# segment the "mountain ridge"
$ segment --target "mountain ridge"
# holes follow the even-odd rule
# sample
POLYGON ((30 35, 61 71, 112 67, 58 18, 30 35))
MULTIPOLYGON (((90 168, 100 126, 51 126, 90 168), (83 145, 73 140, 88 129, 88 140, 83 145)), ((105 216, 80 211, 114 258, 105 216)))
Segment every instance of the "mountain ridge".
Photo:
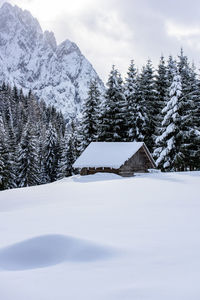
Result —
POLYGON ((48 104, 53 104, 57 109, 62 111, 66 120, 80 116, 82 103, 86 99, 90 80, 96 79, 100 90, 104 91, 104 85, 91 64, 84 56, 76 44, 67 39, 58 45, 54 33, 47 30, 43 32, 41 27, 37 19, 33 17, 29 11, 23 10, 17 6, 13 6, 6 2, 0 9, 0 83, 5 82, 22 89, 26 93, 31 89, 38 99, 42 99, 48 104))

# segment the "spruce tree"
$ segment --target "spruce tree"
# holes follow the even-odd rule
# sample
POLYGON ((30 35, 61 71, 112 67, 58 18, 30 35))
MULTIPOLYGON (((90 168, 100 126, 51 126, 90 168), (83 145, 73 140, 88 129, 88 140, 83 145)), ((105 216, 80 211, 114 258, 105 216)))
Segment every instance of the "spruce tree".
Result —
MULTIPOLYGON (((174 73, 176 72, 177 64, 176 60, 170 55, 167 62, 166 70, 167 84, 167 88, 169 89, 173 81, 174 77, 174 73)), ((169 93, 169 90, 166 92, 169 93)))
POLYGON ((185 105, 184 105, 186 112, 187 110, 188 118, 184 120, 187 133, 184 140, 184 146, 185 162, 187 169, 194 170, 200 168, 200 127, 198 123, 199 121, 200 111, 199 106, 200 100, 200 91, 198 85, 197 74, 196 74, 194 65, 189 68, 188 85, 187 92, 184 98, 185 105))
POLYGON ((38 140, 38 152, 39 170, 39 178, 40 184, 44 184, 44 183, 48 182, 48 177, 46 173, 45 166, 46 156, 45 158, 46 142, 46 137, 47 133, 46 128, 46 124, 42 122, 42 120, 41 119, 39 123, 38 123, 36 128, 38 140))
POLYGON ((182 94, 182 90, 181 79, 180 75, 176 71, 169 93, 169 98, 167 103, 163 110, 162 109, 163 117, 161 134, 156 140, 157 147, 153 155, 158 158, 156 162, 158 167, 165 171, 175 170, 181 170, 184 163, 184 154, 182 151, 182 147, 183 137, 184 133, 181 130, 181 124, 183 119, 182 112, 182 99, 181 101, 182 94))
POLYGON ((6 151, 4 143, 5 134, 3 120, 1 114, 0 116, 0 190, 3 190, 6 186, 6 176, 5 171, 6 165, 6 161, 5 157, 6 151))
POLYGON ((57 163, 56 170, 57 168, 56 175, 56 179, 59 180, 67 176, 67 144, 66 137, 60 137, 58 141, 57 142, 57 163))
POLYGON ((5 176, 4 172, 5 166, 5 162, 3 157, 4 151, 2 141, 0 136, 0 190, 3 190, 4 188, 4 180, 5 176))
POLYGON ((124 94, 124 90, 123 83, 121 76, 117 69, 113 66, 108 79, 107 85, 107 89, 105 95, 104 111, 102 115, 101 134, 100 139, 103 141, 108 141, 112 142, 119 141, 126 141, 126 118, 125 120, 126 112, 126 98, 124 94))
POLYGON ((52 182, 56 180, 57 178, 57 150, 58 152, 57 145, 57 140, 58 138, 57 133, 54 127, 50 124, 48 129, 47 131, 45 149, 45 153, 44 151, 45 159, 45 164, 44 162, 45 168, 45 172, 47 180, 47 182, 52 182))
POLYGON ((134 116, 133 115, 134 119, 133 122, 134 122, 133 126, 134 140, 138 142, 143 142, 146 136, 146 134, 148 126, 148 109, 146 100, 143 94, 143 85, 141 75, 140 73, 137 77, 136 82, 135 93, 135 97, 134 116))
POLYGON ((16 188, 17 186, 17 164, 16 160, 17 156, 17 148, 16 135, 15 130, 13 126, 13 114, 11 108, 11 102, 9 102, 7 108, 6 106, 5 129, 6 135, 5 140, 5 144, 7 148, 6 161, 7 161, 6 165, 8 178, 7 179, 7 187, 5 188, 16 188))
POLYGON ((73 172, 73 164, 75 161, 74 150, 75 152, 73 141, 73 135, 70 135, 67 146, 66 161, 67 162, 66 169, 67 176, 71 176, 73 172))
POLYGON ((155 86, 157 94, 157 112, 159 119, 158 117, 158 122, 160 122, 160 118, 161 112, 165 105, 166 98, 168 90, 167 70, 167 68, 165 64, 165 60, 163 56, 161 56, 160 61, 158 67, 157 73, 155 77, 155 86))
POLYGON ((178 63, 178 69, 181 76, 182 82, 182 109, 181 113, 183 117, 183 120, 181 125, 181 129, 184 134, 184 138, 182 144, 182 150, 184 154, 185 159, 184 160, 184 170, 190 169, 194 169, 196 161, 196 153, 198 153, 198 129, 196 125, 196 117, 198 120, 198 109, 197 105, 199 97, 197 77, 194 66, 192 68, 189 63, 187 56, 184 55, 183 49, 181 49, 181 54, 177 57, 179 58, 178 63))
POLYGON ((98 85, 96 80, 91 80, 89 88, 87 100, 86 98, 83 109, 83 114, 80 126, 81 128, 81 147, 83 151, 86 148, 90 142, 95 141, 97 140, 98 136, 98 116, 99 110, 100 96, 100 92, 98 88, 98 85))
POLYGON ((71 121, 70 132, 67 141, 67 151, 66 155, 67 159, 66 158, 67 166, 67 176, 70 176, 74 173, 73 164, 76 160, 80 154, 80 143, 78 138, 78 134, 77 125, 76 127, 73 120, 71 121))
POLYGON ((144 67, 143 68, 139 78, 139 90, 138 90, 140 106, 141 108, 141 102, 143 102, 144 108, 143 107, 144 112, 142 113, 141 120, 145 127, 143 128, 144 136, 144 140, 151 153, 152 149, 153 151, 155 138, 156 122, 158 117, 157 102, 157 96, 155 84, 154 71, 152 65, 151 60, 148 60, 146 66, 144 67), (142 119, 145 118, 144 120, 142 119))
POLYGON ((134 64, 134 61, 132 60, 129 67, 126 79, 125 86, 126 106, 127 104, 126 111, 126 137, 125 136, 126 141, 132 141, 136 139, 136 99, 137 79, 137 71, 134 64))
POLYGON ((36 133, 31 123, 28 123, 24 130, 18 152, 18 178, 17 182, 19 187, 23 187, 37 185, 40 183, 40 173, 39 175, 40 170, 39 168, 38 141, 36 133))

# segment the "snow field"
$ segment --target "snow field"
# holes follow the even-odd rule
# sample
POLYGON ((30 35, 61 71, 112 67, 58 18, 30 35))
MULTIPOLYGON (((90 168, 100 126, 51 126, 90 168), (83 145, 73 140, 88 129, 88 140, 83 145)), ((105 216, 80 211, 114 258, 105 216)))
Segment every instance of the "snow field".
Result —
POLYGON ((200 205, 199 186, 200 172, 187 173, 143 174, 133 178, 121 178, 116 175, 108 174, 99 174, 82 177, 76 176, 51 184, 35 187, 0 192, 0 298, 4 300, 18 300, 91 299, 108 300, 159 299, 199 299, 200 295, 199 279, 200 275, 200 243, 199 236, 200 226, 199 213, 200 205))

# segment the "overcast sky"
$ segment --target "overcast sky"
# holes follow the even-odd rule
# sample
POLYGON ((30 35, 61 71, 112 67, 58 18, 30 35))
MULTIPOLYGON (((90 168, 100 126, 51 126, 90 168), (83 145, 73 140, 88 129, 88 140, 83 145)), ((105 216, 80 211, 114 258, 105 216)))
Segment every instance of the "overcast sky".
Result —
MULTIPOLYGON (((54 32, 57 42, 59 43, 66 39, 74 41, 80 48, 82 52, 93 65, 100 76, 105 82, 113 63, 125 75, 131 59, 134 59, 137 66, 145 64, 147 59, 151 58, 156 66, 162 52, 166 57, 170 54, 175 55, 180 51, 182 45, 186 53, 200 68, 200 0, 194 0, 102 0, 10 0, 9 2, 17 5, 24 9, 28 9, 39 21, 43 30, 49 30, 54 32)), ((0 0, 1 4, 6 1, 0 0)))

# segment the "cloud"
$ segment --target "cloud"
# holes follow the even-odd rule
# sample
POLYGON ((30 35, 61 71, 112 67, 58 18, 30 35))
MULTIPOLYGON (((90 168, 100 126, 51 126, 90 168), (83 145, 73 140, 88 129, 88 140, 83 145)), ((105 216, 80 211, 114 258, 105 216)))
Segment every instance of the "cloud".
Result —
POLYGON ((116 64, 125 76, 129 63, 131 59, 135 59, 136 65, 142 66, 150 57, 156 66, 161 54, 167 56, 171 54, 176 56, 182 46, 193 61, 199 62, 200 34, 200 21, 199 2, 195 0, 192 1, 192 5, 184 0, 170 0, 166 1, 154 0, 142 0, 138 1, 128 0, 124 1, 120 0, 95 0, 93 6, 87 7, 87 11, 82 11, 79 17, 80 26, 73 29, 76 31, 73 35, 83 51, 92 61, 99 73, 106 79, 112 64, 116 64), (78 28, 84 28, 84 34, 79 37, 78 28))
MULTIPOLYGON (((156 65, 162 53, 166 56, 171 54, 176 56, 182 46, 193 61, 199 62, 200 38, 200 17, 199 0, 169 0, 165 1, 155 0, 62 0, 53 1, 42 0, 11 0, 11 2, 30 10, 35 17, 37 17, 43 29, 52 30, 55 34, 58 43, 66 39, 69 39, 77 43, 83 53, 93 65, 102 78, 106 80, 112 64, 116 65, 125 76, 126 72, 131 59, 135 60, 136 65, 142 66, 150 57, 156 65)), ((0 0, 0 3, 5 2, 0 0)))
POLYGON ((200 49, 200 26, 192 25, 194 26, 190 25, 186 26, 185 24, 180 24, 171 22, 167 22, 166 24, 166 28, 168 35, 173 37, 177 39, 181 44, 183 44, 188 47, 197 51, 199 51, 200 49))
MULTIPOLYGON (((2 5, 5 1, 4 0, 0 0, 0 6, 2 6, 2 5)), ((9 2, 11 1, 6 1, 9 2)))
POLYGON ((199 64, 200 34, 200 18, 199 1, 195 0, 192 0, 191 3, 185 0, 169 0, 165 1, 155 0, 144 0, 136 1, 128 0, 124 1, 118 0, 113 0, 112 4, 119 13, 119 16, 129 29, 134 31, 134 33, 130 42, 130 47, 134 45, 133 57, 140 66, 145 63, 146 59, 149 57, 156 63, 159 59, 159 57, 162 53, 167 56, 170 54, 177 55, 177 54, 182 46, 188 55, 199 64))

